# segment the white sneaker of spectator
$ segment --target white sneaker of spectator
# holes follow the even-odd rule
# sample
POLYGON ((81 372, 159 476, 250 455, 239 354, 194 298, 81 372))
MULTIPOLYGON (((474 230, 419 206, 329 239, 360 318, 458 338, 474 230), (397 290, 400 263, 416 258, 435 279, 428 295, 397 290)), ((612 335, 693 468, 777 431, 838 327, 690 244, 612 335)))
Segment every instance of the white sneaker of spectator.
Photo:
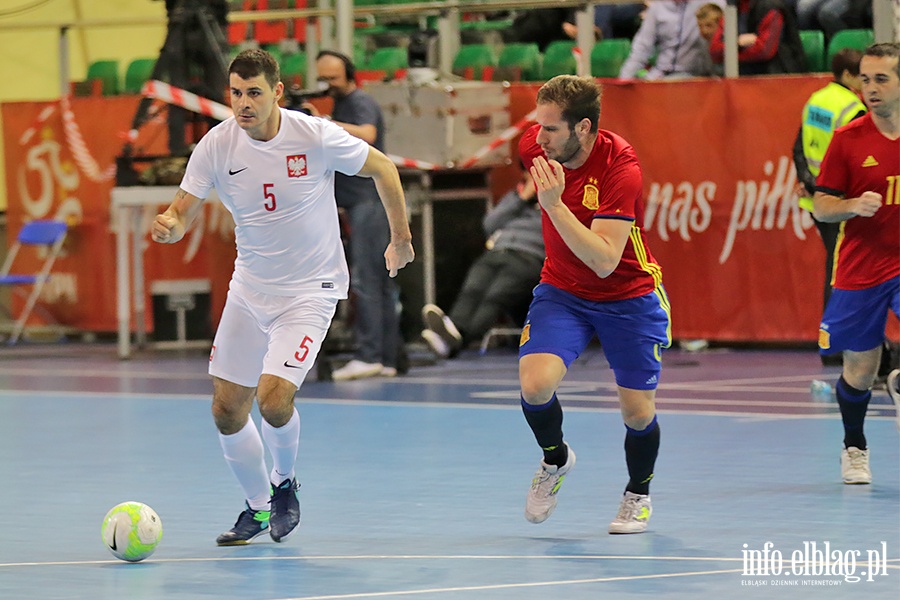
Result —
POLYGON ((380 363, 367 363, 354 358, 342 367, 334 371, 332 375, 334 381, 343 381, 381 376, 384 366, 380 363))

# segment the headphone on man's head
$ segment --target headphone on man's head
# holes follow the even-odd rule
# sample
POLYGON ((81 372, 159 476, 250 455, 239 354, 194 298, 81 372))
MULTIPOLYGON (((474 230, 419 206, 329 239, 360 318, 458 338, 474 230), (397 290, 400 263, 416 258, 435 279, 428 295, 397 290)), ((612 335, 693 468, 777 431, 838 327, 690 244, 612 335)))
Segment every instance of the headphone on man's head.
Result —
POLYGON ((331 56, 339 59, 343 62, 345 70, 345 75, 348 82, 355 81, 355 76, 356 68, 351 59, 342 53, 330 50, 321 50, 316 57, 316 61, 324 56, 331 56))

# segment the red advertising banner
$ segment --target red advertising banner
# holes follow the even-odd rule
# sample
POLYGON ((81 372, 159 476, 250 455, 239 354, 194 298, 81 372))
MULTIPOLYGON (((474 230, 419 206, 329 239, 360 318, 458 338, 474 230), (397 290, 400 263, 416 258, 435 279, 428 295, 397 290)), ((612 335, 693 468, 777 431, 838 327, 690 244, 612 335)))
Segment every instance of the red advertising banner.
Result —
MULTIPOLYGON (((8 197, 7 238, 11 243, 24 222, 42 218, 63 219, 69 223, 70 231, 61 256, 55 263, 51 277, 41 294, 42 305, 60 322, 85 331, 108 332, 116 330, 116 265, 114 220, 110 212, 111 191, 115 184, 115 158, 121 152, 140 98, 132 96, 71 98, 53 102, 3 103, 2 109, 8 197)), ((184 243, 166 247, 151 243, 146 235, 144 239, 144 259, 148 281, 170 279, 212 278, 212 299, 216 320, 223 304, 234 256, 233 231, 229 231, 230 239, 222 243, 221 231, 209 232, 214 227, 205 227, 188 236, 184 243)), ((165 122, 158 118, 142 131, 135 143, 146 154, 162 154, 166 150, 165 122)), ((225 211, 218 205, 208 206, 202 224, 228 222, 217 213, 225 211)), ((148 206, 142 215, 146 232, 158 208, 148 206)), ((28 256, 16 264, 25 269, 39 267, 38 261, 27 264, 28 256)), ((173 200, 171 196, 159 198, 159 209, 173 200)), ((146 327, 152 327, 151 314, 146 327)))
MULTIPOLYGON (((829 78, 800 76, 649 83, 608 83, 604 88, 601 126, 621 134, 635 146, 644 170, 646 221, 651 250, 663 268, 663 280, 672 303, 674 337, 745 342, 811 342, 817 339, 824 273, 824 250, 809 214, 799 209, 792 191, 796 179, 791 154, 803 103, 829 78)), ((74 227, 42 299, 64 323, 89 331, 116 330, 115 239, 110 210, 112 169, 137 106, 138 97, 89 97, 63 102, 2 104, 8 199, 9 240, 14 237, 23 222, 40 218, 66 218, 74 227)), ((144 252, 147 280, 207 278, 212 282, 213 323, 218 321, 234 259, 233 234, 218 205, 211 205, 192 242, 168 246, 154 245, 144 236, 144 252)), ((511 123, 533 110, 537 84, 515 84, 511 90, 511 123)), ((164 153, 164 127, 147 127, 138 143, 148 153, 164 153)), ((500 169, 494 182, 511 182, 511 169, 500 169)), ((147 227, 158 208, 148 207, 144 215, 147 227)), ((892 318, 889 334, 896 339, 900 330, 892 318)), ((172 200, 161 196, 159 209, 172 200)))

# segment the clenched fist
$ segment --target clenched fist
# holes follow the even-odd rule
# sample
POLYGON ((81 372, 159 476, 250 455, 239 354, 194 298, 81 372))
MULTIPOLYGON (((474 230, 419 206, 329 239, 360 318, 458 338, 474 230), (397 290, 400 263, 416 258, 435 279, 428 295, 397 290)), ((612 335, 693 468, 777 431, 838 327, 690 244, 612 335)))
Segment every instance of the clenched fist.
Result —
POLYGON ((857 198, 853 207, 853 212, 859 216, 864 217, 869 217, 874 216, 882 204, 882 196, 878 192, 866 191, 857 198))
POLYGON ((184 233, 183 228, 179 226, 179 220, 164 213, 156 216, 151 228, 151 236, 154 241, 160 243, 174 243, 180 240, 184 233))

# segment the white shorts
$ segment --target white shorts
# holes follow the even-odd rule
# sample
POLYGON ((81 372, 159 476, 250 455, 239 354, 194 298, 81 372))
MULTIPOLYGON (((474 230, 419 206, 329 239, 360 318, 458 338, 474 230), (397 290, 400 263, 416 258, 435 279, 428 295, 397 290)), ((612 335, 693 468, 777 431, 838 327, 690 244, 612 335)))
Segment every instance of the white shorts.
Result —
POLYGON ((231 280, 226 302, 210 355, 209 375, 246 387, 256 387, 261 374, 275 375, 300 386, 314 363, 330 326, 338 302, 337 298, 278 296, 256 292, 240 282, 231 280))

